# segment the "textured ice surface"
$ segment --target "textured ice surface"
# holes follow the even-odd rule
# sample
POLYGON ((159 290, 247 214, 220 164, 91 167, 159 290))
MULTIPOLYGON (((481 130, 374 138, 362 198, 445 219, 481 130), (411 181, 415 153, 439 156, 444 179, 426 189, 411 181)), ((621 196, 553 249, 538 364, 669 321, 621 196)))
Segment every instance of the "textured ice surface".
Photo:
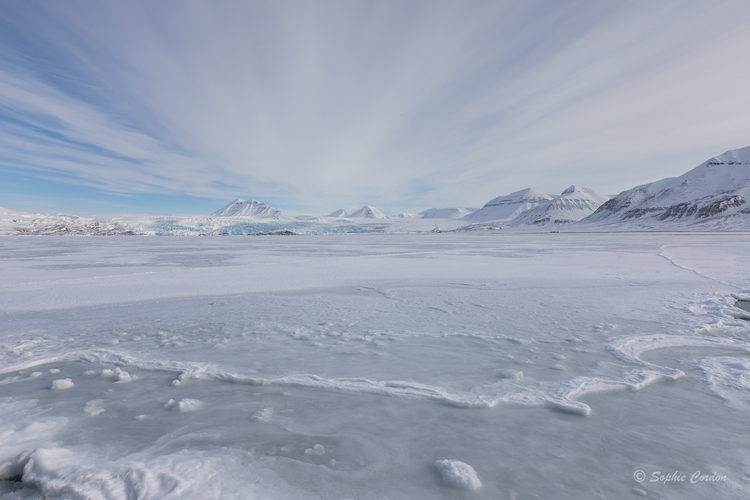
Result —
POLYGON ((750 441, 745 430, 750 399, 750 323, 738 317, 737 297, 750 297, 750 236, 739 234, 465 234, 312 236, 289 238, 104 238, 0 237, 0 478, 24 481, 0 481, 0 498, 304 498, 413 499, 456 498, 628 498, 637 489, 652 498, 746 498, 750 493, 750 441), (482 487, 470 493, 448 488, 435 464, 450 456, 478 470, 482 487), (718 472, 728 480, 701 484, 634 481, 635 471, 718 472), (67 390, 49 390, 66 379, 74 386, 67 390))

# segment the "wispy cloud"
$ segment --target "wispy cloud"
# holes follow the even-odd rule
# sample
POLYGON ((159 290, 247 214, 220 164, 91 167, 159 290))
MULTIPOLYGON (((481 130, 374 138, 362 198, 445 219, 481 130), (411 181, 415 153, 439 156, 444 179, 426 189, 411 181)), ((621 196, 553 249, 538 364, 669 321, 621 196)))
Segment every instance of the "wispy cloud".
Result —
POLYGON ((322 212, 369 203, 390 211, 422 209, 435 205, 480 205, 489 198, 529 186, 556 193, 572 182, 610 193, 661 177, 678 174, 710 156, 749 143, 750 105, 745 88, 750 75, 750 5, 743 1, 707 5, 703 2, 243 2, 25 2, 0 3, 0 172, 22 172, 43 179, 55 179, 113 193, 163 193, 222 199, 246 195, 273 202, 285 209, 322 212))

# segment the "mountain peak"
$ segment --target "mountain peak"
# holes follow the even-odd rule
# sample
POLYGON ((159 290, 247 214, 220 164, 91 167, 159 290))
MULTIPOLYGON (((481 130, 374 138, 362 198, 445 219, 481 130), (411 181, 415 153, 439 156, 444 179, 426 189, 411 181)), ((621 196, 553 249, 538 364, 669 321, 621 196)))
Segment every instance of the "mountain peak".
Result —
POLYGON ((247 216, 261 218, 272 218, 280 216, 281 212, 260 201, 254 199, 248 200, 236 199, 218 211, 211 215, 219 217, 226 216, 247 216))
POLYGON ((348 216, 354 218, 366 218, 383 219, 387 218, 387 216, 374 207, 368 206, 364 206, 348 216))
POLYGON ((553 199, 552 197, 533 188, 528 188, 508 194, 504 196, 500 196, 493 199, 486 203, 484 207, 494 206, 523 200, 526 201, 530 201, 534 202, 553 199))
POLYGON ((335 211, 328 215, 328 217, 343 218, 362 218, 385 219, 387 218, 387 216, 374 207, 368 206, 364 206, 357 211, 349 211, 341 209, 335 211))

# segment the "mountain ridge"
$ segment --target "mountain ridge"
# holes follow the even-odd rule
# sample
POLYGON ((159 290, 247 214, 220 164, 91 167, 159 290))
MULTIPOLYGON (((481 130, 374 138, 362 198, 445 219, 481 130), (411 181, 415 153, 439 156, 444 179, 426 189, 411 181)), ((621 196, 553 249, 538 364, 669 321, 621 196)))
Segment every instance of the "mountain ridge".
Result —
POLYGON ((679 177, 667 178, 638 186, 622 192, 602 205, 599 209, 581 222, 588 223, 612 223, 630 221, 640 221, 657 222, 680 221, 701 222, 718 216, 725 217, 739 215, 750 215, 747 202, 750 197, 750 146, 725 152, 702 163, 679 177))
POLYGON ((525 211, 510 221, 509 226, 518 226, 526 224, 541 226, 551 224, 565 224, 579 221, 592 214, 611 197, 599 193, 589 188, 572 185, 558 196, 546 203, 525 211))
POLYGON ((529 210, 550 201, 554 198, 533 188, 528 188, 523 190, 517 191, 504 196, 499 196, 491 200, 478 210, 463 217, 461 219, 473 222, 496 221, 511 221, 523 212, 529 210))

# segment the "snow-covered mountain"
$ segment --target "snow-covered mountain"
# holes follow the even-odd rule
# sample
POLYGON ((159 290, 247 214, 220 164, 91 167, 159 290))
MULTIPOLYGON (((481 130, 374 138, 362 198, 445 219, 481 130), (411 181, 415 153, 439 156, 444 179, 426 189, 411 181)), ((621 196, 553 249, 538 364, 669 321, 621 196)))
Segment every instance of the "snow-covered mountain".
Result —
POLYGON ((561 195, 546 203, 523 212, 510 222, 510 226, 520 226, 530 224, 535 225, 560 224, 576 222, 592 214, 604 203, 611 198, 587 188, 572 185, 561 193, 561 195))
POLYGON ((339 209, 327 215, 327 217, 339 218, 343 218, 348 217, 351 212, 343 209, 339 209))
POLYGON ((279 216, 283 213, 258 200, 246 200, 236 199, 218 211, 212 214, 214 216, 224 217, 241 216, 246 216, 258 218, 274 218, 279 216))
POLYGON ((386 219, 387 216, 374 207, 365 206, 355 211, 347 211, 342 209, 335 211, 328 215, 328 217, 341 218, 359 218, 382 219, 386 219))
POLYGON ((538 191, 532 188, 524 189, 505 196, 500 196, 491 200, 480 209, 463 217, 462 219, 477 222, 496 220, 509 221, 526 211, 551 201, 554 198, 538 191))
POLYGON ((644 222, 702 222, 719 219, 750 219, 750 206, 747 202, 750 197, 750 147, 729 151, 708 160, 680 177, 670 178, 639 186, 623 192, 605 203, 594 213, 581 222, 615 223, 629 221, 644 222))
POLYGON ((458 219, 477 211, 477 208, 461 207, 451 207, 449 208, 431 208, 419 213, 418 215, 425 219, 458 219))

